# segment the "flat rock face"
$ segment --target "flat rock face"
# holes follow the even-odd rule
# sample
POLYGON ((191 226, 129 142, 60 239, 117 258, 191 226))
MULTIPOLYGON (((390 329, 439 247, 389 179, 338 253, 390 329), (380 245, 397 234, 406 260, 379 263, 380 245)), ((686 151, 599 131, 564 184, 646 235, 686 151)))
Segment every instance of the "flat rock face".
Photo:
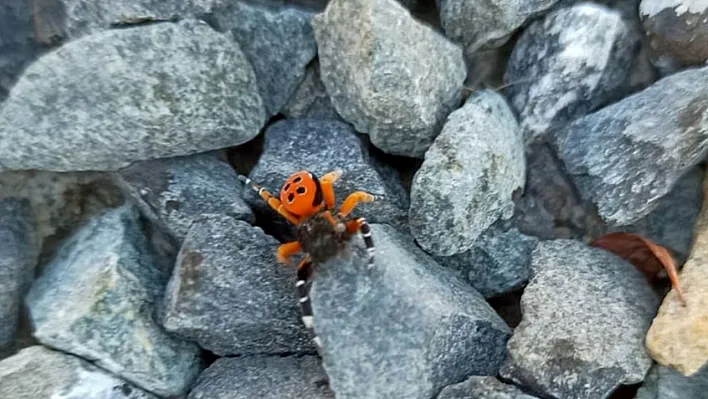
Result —
POLYGON ((485 399, 537 399, 533 396, 525 394, 515 386, 502 383, 494 377, 484 376, 473 376, 462 382, 445 387, 435 399, 472 399, 476 398, 485 399))
POLYGON ((619 225, 631 224, 656 208, 659 199, 671 190, 679 178, 704 158, 708 148, 708 87, 695 83, 708 81, 708 67, 676 73, 659 81, 648 88, 591 114, 576 120, 557 132, 553 138, 554 146, 569 172, 582 196, 597 205, 599 213, 608 224, 619 225))
MULTIPOLYGON (((264 186, 273 194, 277 196, 284 182, 292 173, 305 169, 320 177, 333 170, 340 169, 344 172, 339 180, 334 183, 335 198, 338 208, 350 193, 362 190, 382 198, 373 202, 358 205, 351 215, 364 217, 371 223, 387 223, 405 230, 408 198, 397 172, 388 167, 382 167, 362 143, 350 125, 342 122, 330 120, 297 119, 279 121, 269 126, 265 133, 263 148, 263 153, 249 175, 253 181, 264 186)), ((245 187, 244 197, 249 205, 257 212, 274 221, 278 231, 285 231, 289 229, 287 221, 268 207, 262 199, 249 187, 245 187)))
POLYGON ((289 399, 301 398, 316 399, 334 399, 334 395, 327 386, 327 377, 316 356, 307 356, 299 357, 291 356, 285 357, 271 356, 267 357, 255 356, 247 356, 235 358, 220 358, 201 374, 195 386, 189 394, 188 399, 251 399, 256 398, 289 399))
POLYGON ((77 357, 36 345, 22 350, 13 356, 0 361, 0 397, 16 399, 42 399, 46 398, 77 399, 156 399, 158 398, 77 357))
POLYGON ((548 14, 542 19, 533 23, 525 30, 514 47, 504 77, 505 93, 518 113, 525 140, 529 142, 543 138, 548 128, 552 126, 562 125, 595 109, 611 99, 612 95, 626 83, 639 43, 639 37, 619 11, 595 4, 583 3, 566 8, 562 8, 548 14))
POLYGON ((199 372, 199 350, 197 346, 169 335, 155 321, 156 305, 160 299, 169 276, 169 260, 158 258, 141 230, 136 210, 129 206, 122 206, 92 219, 63 244, 52 261, 46 266, 43 273, 34 283, 27 297, 27 303, 34 328, 33 336, 43 345, 80 356, 146 390, 162 396, 183 394, 199 372))
POLYGON ((681 305, 674 290, 670 291, 664 299, 646 337, 646 345, 653 358, 660 364, 674 368, 686 376, 697 373, 703 366, 708 367, 708 305, 708 270, 705 265, 708 254, 708 203, 705 199, 708 192, 708 180, 703 181, 704 200, 703 208, 694 228, 693 244, 690 255, 679 275, 681 287, 686 303, 685 307, 681 305))
POLYGON ((319 62, 314 60, 307 68, 306 74, 303 80, 295 92, 289 99, 281 111, 287 118, 322 119, 326 119, 341 120, 331 101, 321 80, 319 62))
POLYGON ((390 154, 421 158, 440 130, 447 115, 459 106, 466 70, 461 49, 427 26, 415 20, 405 8, 394 0, 332 0, 323 13, 316 16, 312 22, 317 43, 322 80, 338 113, 358 131, 369 135, 373 145, 390 154))
POLYGON ((666 75, 684 68, 704 64, 708 58, 708 3, 701 0, 642 0, 639 5, 639 14, 647 37, 653 64, 666 75))
POLYGON ((635 399, 700 399, 705 397, 708 389, 708 368, 691 377, 686 377, 672 368, 659 365, 655 365, 647 376, 644 382, 637 392, 635 399))
POLYGON ((181 242, 186 235, 192 222, 203 214, 220 214, 251 222, 256 221, 253 213, 241 197, 240 184, 236 173, 232 167, 220 159, 218 153, 204 153, 190 156, 169 158, 138 163, 120 171, 117 175, 127 195, 136 200, 142 212, 164 228, 172 237, 181 242))
POLYGON ((211 29, 206 23, 190 20, 177 23, 161 23, 102 32, 73 41, 43 56, 27 68, 0 109, 0 169, 38 169, 60 171, 85 170, 114 170, 138 161, 164 157, 186 155, 241 144, 255 137, 265 122, 265 114, 253 71, 247 59, 232 39, 211 29))
POLYGON ((219 7, 214 14, 214 22, 220 31, 230 31, 253 66, 260 92, 268 115, 275 115, 280 111, 305 77, 307 64, 317 55, 317 46, 310 22, 315 13, 289 7, 279 8, 235 2, 230 2, 223 7, 219 7))
POLYGON ((323 364, 337 398, 380 398, 385 397, 430 398, 446 385, 472 375, 495 375, 505 356, 505 345, 510 329, 477 292, 451 272, 437 264, 414 244, 412 238, 403 235, 390 226, 374 224, 372 230, 376 251, 374 268, 368 273, 362 243, 356 241, 351 250, 320 266, 316 273, 310 294, 314 316, 314 330, 321 340, 323 364))
POLYGON ((413 179, 409 220, 412 232, 420 246, 430 253, 440 256, 450 256, 471 249, 479 235, 499 218, 510 218, 513 212, 512 192, 524 186, 525 170, 524 152, 520 132, 514 116, 503 97, 492 91, 485 90, 470 97, 464 106, 450 115, 442 131, 425 155, 425 160, 413 179))
POLYGON ((6 348, 11 344, 18 325, 22 300, 32 281, 38 258, 38 248, 34 222, 34 217, 29 201, 17 198, 0 199, 0 349, 6 348))
POLYGON ((256 353, 275 354, 303 352, 316 352, 308 332, 300 320, 300 312, 295 291, 295 268, 282 265, 276 261, 276 252, 279 242, 256 227, 223 215, 211 215, 195 220, 180 250, 172 276, 166 291, 164 301, 165 313, 163 323, 168 331, 192 341, 220 356, 252 354, 256 353))
POLYGON ((521 301, 523 318, 508 343, 509 356, 501 371, 501 376, 527 388, 541 396, 562 399, 580 399, 607 398, 621 384, 631 385, 642 381, 653 363, 644 347, 644 337, 658 305, 658 299, 642 274, 629 263, 601 249, 589 247, 580 242, 568 240, 554 240, 539 243, 533 254, 531 279, 525 289, 521 301))

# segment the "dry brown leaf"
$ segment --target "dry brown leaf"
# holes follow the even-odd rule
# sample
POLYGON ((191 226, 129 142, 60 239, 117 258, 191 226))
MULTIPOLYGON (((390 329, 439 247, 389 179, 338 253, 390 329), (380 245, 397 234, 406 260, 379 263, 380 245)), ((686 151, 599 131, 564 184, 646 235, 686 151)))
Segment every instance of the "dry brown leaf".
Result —
POLYGON ((599 237, 592 241, 590 245, 604 249, 630 262, 650 279, 655 279, 662 268, 665 269, 673 287, 681 303, 685 306, 685 300, 679 282, 676 265, 673 258, 667 249, 638 234, 622 232, 612 232, 599 237))

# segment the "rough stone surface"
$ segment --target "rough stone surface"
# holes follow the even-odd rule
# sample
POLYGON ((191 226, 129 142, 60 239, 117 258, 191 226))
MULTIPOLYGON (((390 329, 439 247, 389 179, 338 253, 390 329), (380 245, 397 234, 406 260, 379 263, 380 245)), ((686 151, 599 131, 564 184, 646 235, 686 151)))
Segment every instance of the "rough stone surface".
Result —
POLYGON ((409 218, 412 233, 423 249, 438 256, 448 256, 470 250, 478 236, 499 218, 509 219, 513 214, 512 192, 524 186, 525 172, 524 150, 518 124, 512 112, 502 96, 492 91, 486 90, 469 97, 464 106, 450 115, 441 133, 427 152, 421 167, 415 174, 411 190, 411 203, 409 218))
POLYGON ((342 120, 332 104, 320 77, 320 73, 319 62, 315 61, 307 68, 305 77, 295 92, 280 112, 288 118, 327 119, 342 120))
POLYGON ((307 64, 317 55, 317 46, 310 22, 315 13, 291 7, 276 8, 237 2, 230 2, 215 11, 213 19, 219 31, 229 31, 237 41, 254 69, 261 96, 268 114, 273 115, 277 114, 293 94, 305 76, 307 64))
MULTIPOLYGON (((335 198, 339 207, 349 194, 355 191, 362 190, 382 198, 370 203, 359 204, 351 215, 364 217, 371 223, 387 223, 402 229, 406 228, 406 210, 408 206, 408 198, 397 173, 387 168, 381 168, 377 161, 371 157, 368 150, 357 137, 351 126, 342 122, 327 120, 303 120, 285 120, 274 123, 266 130, 262 154, 249 176, 255 182, 260 183, 276 196, 287 177, 299 170, 306 169, 320 177, 333 170, 340 169, 343 173, 339 180, 334 183, 335 198)), ((261 198, 250 188, 245 188, 244 198, 254 210, 272 220, 278 231, 288 231, 288 222, 269 208, 261 198)))
POLYGON ((317 357, 313 356, 293 357, 274 357, 248 356, 236 358, 220 358, 201 374, 188 399, 251 399, 255 398, 284 399, 306 398, 311 399, 334 399, 334 395, 327 385, 327 377, 323 370, 317 357))
POLYGON ((593 248, 572 240, 554 240, 539 243, 533 254, 531 279, 524 291, 521 301, 523 318, 508 343, 509 356, 501 370, 501 376, 527 388, 541 396, 568 399, 581 399, 606 398, 621 384, 631 385, 641 382, 653 363, 644 347, 644 337, 658 304, 658 298, 640 272, 629 263, 599 248, 593 248))
POLYGON ((92 219, 62 245, 55 257, 32 286, 27 299, 35 336, 39 342, 49 347, 80 356, 146 390, 162 396, 183 394, 199 372, 199 347, 167 334, 155 321, 156 307, 169 277, 169 263, 155 255, 142 231, 135 207, 123 206, 92 219))
POLYGON ((502 383, 494 377, 484 376, 473 376, 462 382, 445 387, 435 399, 532 399, 537 399, 533 396, 525 394, 515 386, 502 383))
POLYGON ((708 368, 708 301, 708 269, 705 264, 708 257, 708 203, 706 199, 708 192, 708 178, 703 183, 704 201, 702 210, 695 225, 693 244, 690 255, 679 275, 680 282, 686 303, 685 307, 679 302, 675 290, 671 290, 664 299, 646 337, 646 345, 653 358, 660 364, 674 368, 686 376, 697 373, 702 367, 708 368))
POLYGON ((332 0, 324 12, 312 19, 317 43, 322 80, 338 113, 347 121, 353 124, 358 132, 369 134, 373 145, 390 154, 421 158, 440 130, 447 115, 459 105, 466 69, 461 49, 428 26, 415 20, 406 9, 394 0, 332 0))
POLYGON ((0 362, 0 397, 11 399, 88 399, 156 399, 158 398, 77 357, 36 345, 22 350, 15 355, 0 362))
POLYGON ((530 25, 523 33, 513 49, 504 77, 505 93, 518 113, 525 141, 529 142, 543 138, 549 127, 564 124, 595 109, 611 99, 615 92, 624 85, 629 75, 631 65, 639 48, 639 37, 618 11, 598 4, 582 3, 570 7, 558 9, 530 25))
POLYGON ((265 114, 251 65, 236 44, 226 36, 213 30, 205 22, 183 21, 179 23, 162 23, 102 32, 73 41, 43 56, 27 68, 0 109, 0 169, 37 169, 61 171, 82 170, 111 170, 127 166, 132 162, 163 157, 185 155, 241 144, 255 137, 265 122, 265 114))
POLYGON ((163 324, 168 331, 192 341, 220 356, 261 353, 276 354, 315 351, 308 332, 302 324, 295 294, 295 270, 278 263, 275 255, 279 242, 258 228, 226 216, 204 216, 195 221, 186 238, 178 255, 175 268, 165 294, 165 312, 163 324))
POLYGON ((204 214, 221 214, 252 222, 256 221, 254 215, 241 197, 240 184, 235 171, 230 165, 220 159, 218 153, 205 153, 189 156, 162 159, 138 163, 120 171, 118 176, 126 193, 138 202, 143 213, 162 226, 169 234, 180 242, 184 239, 193 220, 204 214))
POLYGON ((708 3, 702 0, 642 0, 639 5, 639 14, 645 31, 653 64, 666 75, 687 67, 705 64, 708 59, 708 3))
POLYGON ((505 345, 511 330, 477 292, 451 272, 437 264, 414 244, 413 239, 386 225, 373 224, 372 232, 376 247, 375 267, 367 272, 362 241, 358 240, 344 253, 320 266, 314 278, 311 293, 314 318, 314 330, 321 340, 323 364, 337 398, 430 398, 445 386, 471 375, 495 375, 505 356, 505 345))
POLYGON ((557 152, 567 168, 583 198, 590 200, 597 205, 600 214, 609 224, 618 225, 630 224, 651 212, 657 205, 659 200, 671 190, 679 178, 704 158, 708 149, 708 86, 697 84, 708 80, 708 66, 675 74, 660 80, 648 88, 587 116, 578 119, 557 132, 553 139, 557 152))
POLYGON ((0 348, 6 348, 11 344, 18 326, 22 300, 32 281, 38 258, 38 249, 33 216, 29 201, 16 198, 0 199, 0 348))
POLYGON ((677 371, 669 367, 655 365, 645 379, 643 384, 638 391, 634 399, 701 399, 705 398, 708 391, 708 368, 701 370, 699 374, 691 377, 686 377, 682 375, 677 371))
POLYGON ((26 0, 3 0, 0 10, 0 103, 7 98, 8 93, 23 70, 38 54, 40 50, 32 44, 33 28, 30 3, 26 0))

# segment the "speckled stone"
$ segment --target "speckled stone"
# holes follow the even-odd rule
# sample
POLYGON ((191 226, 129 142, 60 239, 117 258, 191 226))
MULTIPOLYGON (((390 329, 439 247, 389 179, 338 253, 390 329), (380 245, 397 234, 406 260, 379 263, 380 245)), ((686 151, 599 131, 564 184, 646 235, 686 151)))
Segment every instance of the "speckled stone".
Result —
POLYGON ((484 376, 473 376, 462 382, 445 387, 435 399, 537 399, 533 396, 525 394, 519 389, 512 385, 502 383, 494 377, 484 376))
POLYGON ((659 365, 655 365, 651 370, 638 390, 635 399, 701 399, 705 398, 708 391, 708 367, 702 370, 696 375, 689 377, 684 376, 673 368, 659 365))

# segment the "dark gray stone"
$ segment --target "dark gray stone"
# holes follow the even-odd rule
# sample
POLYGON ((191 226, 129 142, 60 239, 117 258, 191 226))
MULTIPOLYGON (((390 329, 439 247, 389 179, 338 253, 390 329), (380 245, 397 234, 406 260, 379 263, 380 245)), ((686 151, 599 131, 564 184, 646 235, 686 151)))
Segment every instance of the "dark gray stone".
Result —
POLYGON ((531 279, 524 291, 521 301, 523 318, 508 343, 509 356, 500 372, 501 376, 542 396, 551 398, 580 399, 608 398, 614 390, 622 384, 632 385, 642 381, 653 363, 644 346, 644 338, 658 307, 659 299, 641 273, 632 265, 604 250, 587 246, 581 242, 569 240, 553 240, 539 243, 533 254, 531 279))
POLYGON ((39 49, 32 43, 33 33, 31 2, 24 0, 3 0, 0 10, 0 103, 7 98, 8 94, 16 80, 23 70, 39 53, 39 49))
POLYGON ((421 158, 440 130, 447 115, 459 106, 466 70, 461 48, 453 44, 431 27, 415 20, 405 8, 394 0, 332 0, 324 12, 316 16, 312 22, 317 42, 322 80, 335 108, 344 120, 353 124, 357 131, 368 134, 373 145, 390 154, 421 158))
POLYGON ((305 76, 307 64, 317 55, 317 46, 310 22, 315 13, 291 7, 268 7, 237 2, 228 2, 222 7, 217 7, 213 16, 214 23, 219 31, 229 31, 238 43, 253 67, 260 92, 268 115, 274 115, 278 113, 293 94, 305 76))
POLYGON ((295 293, 295 268, 282 265, 276 261, 276 252, 279 242, 266 234, 259 228, 226 216, 211 215, 197 219, 191 227, 177 258, 176 265, 166 291, 164 302, 165 313, 163 324, 168 331, 192 341, 220 356, 252 354, 275 354, 305 352, 316 352, 310 336, 300 320, 300 312, 295 293))
POLYGON ((642 0, 639 4, 639 14, 647 39, 653 64, 664 74, 670 74, 685 68, 705 64, 708 59, 708 3, 700 0, 642 0))
POLYGON ((162 23, 102 32, 75 40, 43 56, 27 68, 0 109, 0 169, 38 169, 60 171, 83 170, 114 170, 138 161, 164 157, 187 155, 241 144, 255 137, 265 122, 265 114, 251 65, 236 44, 225 35, 212 30, 205 22, 183 21, 178 23, 162 23))
POLYGON ((28 200, 16 198, 0 199, 0 349, 9 347, 12 342, 18 327, 22 300, 32 282, 38 258, 38 244, 35 229, 35 219, 28 200))
POLYGON ((0 397, 10 399, 47 399, 51 398, 72 399, 157 399, 157 397, 142 390, 80 358, 41 346, 37 345, 22 350, 13 356, 0 361, 0 397))
POLYGON ((473 376, 462 382, 445 387, 435 399, 537 399, 533 396, 525 394, 515 386, 502 383, 494 377, 482 376, 473 376))
POLYGON ((530 142, 542 139, 549 127, 562 125, 586 114, 609 101, 618 89, 622 88, 628 78, 631 66, 640 44, 640 37, 618 11, 599 4, 582 3, 570 7, 558 9, 530 25, 523 33, 513 49, 504 77, 505 93, 518 113, 525 141, 530 142))
POLYGON ((688 378, 672 368, 659 365, 654 365, 641 386, 638 391, 634 399, 703 399, 707 396, 708 388, 708 368, 704 368, 697 373, 688 378))
POLYGON ((283 108, 281 113, 289 118, 326 119, 331 119, 343 121, 334 108, 323 84, 320 77, 320 73, 319 62, 314 61, 308 68, 304 79, 283 108))
MULTIPOLYGON (((294 119, 276 122, 266 129, 262 154, 249 176, 253 181, 262 185, 277 196, 282 185, 290 174, 305 168, 320 177, 333 170, 339 169, 343 171, 341 178, 333 184, 338 207, 345 200, 346 196, 355 191, 362 190, 382 198, 370 203, 358 205, 352 215, 364 217, 370 222, 391 224, 405 231, 407 222, 408 197, 397 173, 389 169, 381 169, 357 136, 351 126, 342 122, 327 120, 294 119)), ((251 188, 245 188, 244 197, 254 210, 272 220, 281 232, 289 230, 287 221, 269 208, 261 198, 251 188)))
POLYGON ((173 237, 180 242, 184 239, 194 219, 205 214, 220 214, 251 222, 255 221, 254 215, 241 196, 240 183, 234 170, 229 164, 221 160, 218 153, 205 153, 189 156, 162 159, 138 163, 120 171, 117 175, 127 195, 136 200, 144 215, 160 225, 173 237))
POLYGON ((438 256, 449 256, 470 250, 478 236, 499 218, 508 219, 513 215, 514 204, 512 200, 513 191, 524 187, 525 167, 524 151, 521 135, 513 113, 502 96, 491 90, 485 90, 476 93, 468 98, 464 106, 450 114, 442 131, 425 155, 423 163, 414 176, 411 191, 411 206, 409 212, 409 224, 417 242, 424 250, 438 256))
POLYGON ((201 374, 195 386, 190 393, 188 399, 251 399, 255 398, 284 399, 306 398, 311 399, 334 399, 334 395, 327 386, 327 377, 322 368, 317 357, 313 356, 294 357, 296 356, 280 357, 272 356, 268 357, 252 356, 233 358, 220 358, 201 374))
POLYGON ((123 206, 92 219, 64 243, 43 273, 34 283, 27 297, 27 301, 36 339, 44 345, 91 360, 95 364, 146 390, 162 396, 177 395, 185 392, 199 372, 199 348, 195 345, 173 337, 163 330, 155 320, 156 307, 160 300, 169 277, 169 260, 157 257, 143 233, 136 208, 123 206))
POLYGON ((708 86, 695 83, 708 81, 708 66, 700 69, 688 70, 662 79, 646 89, 587 116, 580 118, 555 133, 553 143, 583 198, 593 202, 604 220, 613 225, 628 225, 649 214, 657 205, 659 200, 672 189, 680 177, 703 159, 708 151, 708 86))
POLYGON ((348 250, 319 267, 313 281, 311 292, 315 332, 321 340, 323 364, 337 398, 430 398, 445 386, 471 375, 496 375, 505 355, 505 345, 511 330, 479 294, 468 284, 434 261, 415 245, 412 239, 389 226, 374 224, 371 229, 376 247, 375 266, 367 272, 362 240, 357 240, 348 250))

